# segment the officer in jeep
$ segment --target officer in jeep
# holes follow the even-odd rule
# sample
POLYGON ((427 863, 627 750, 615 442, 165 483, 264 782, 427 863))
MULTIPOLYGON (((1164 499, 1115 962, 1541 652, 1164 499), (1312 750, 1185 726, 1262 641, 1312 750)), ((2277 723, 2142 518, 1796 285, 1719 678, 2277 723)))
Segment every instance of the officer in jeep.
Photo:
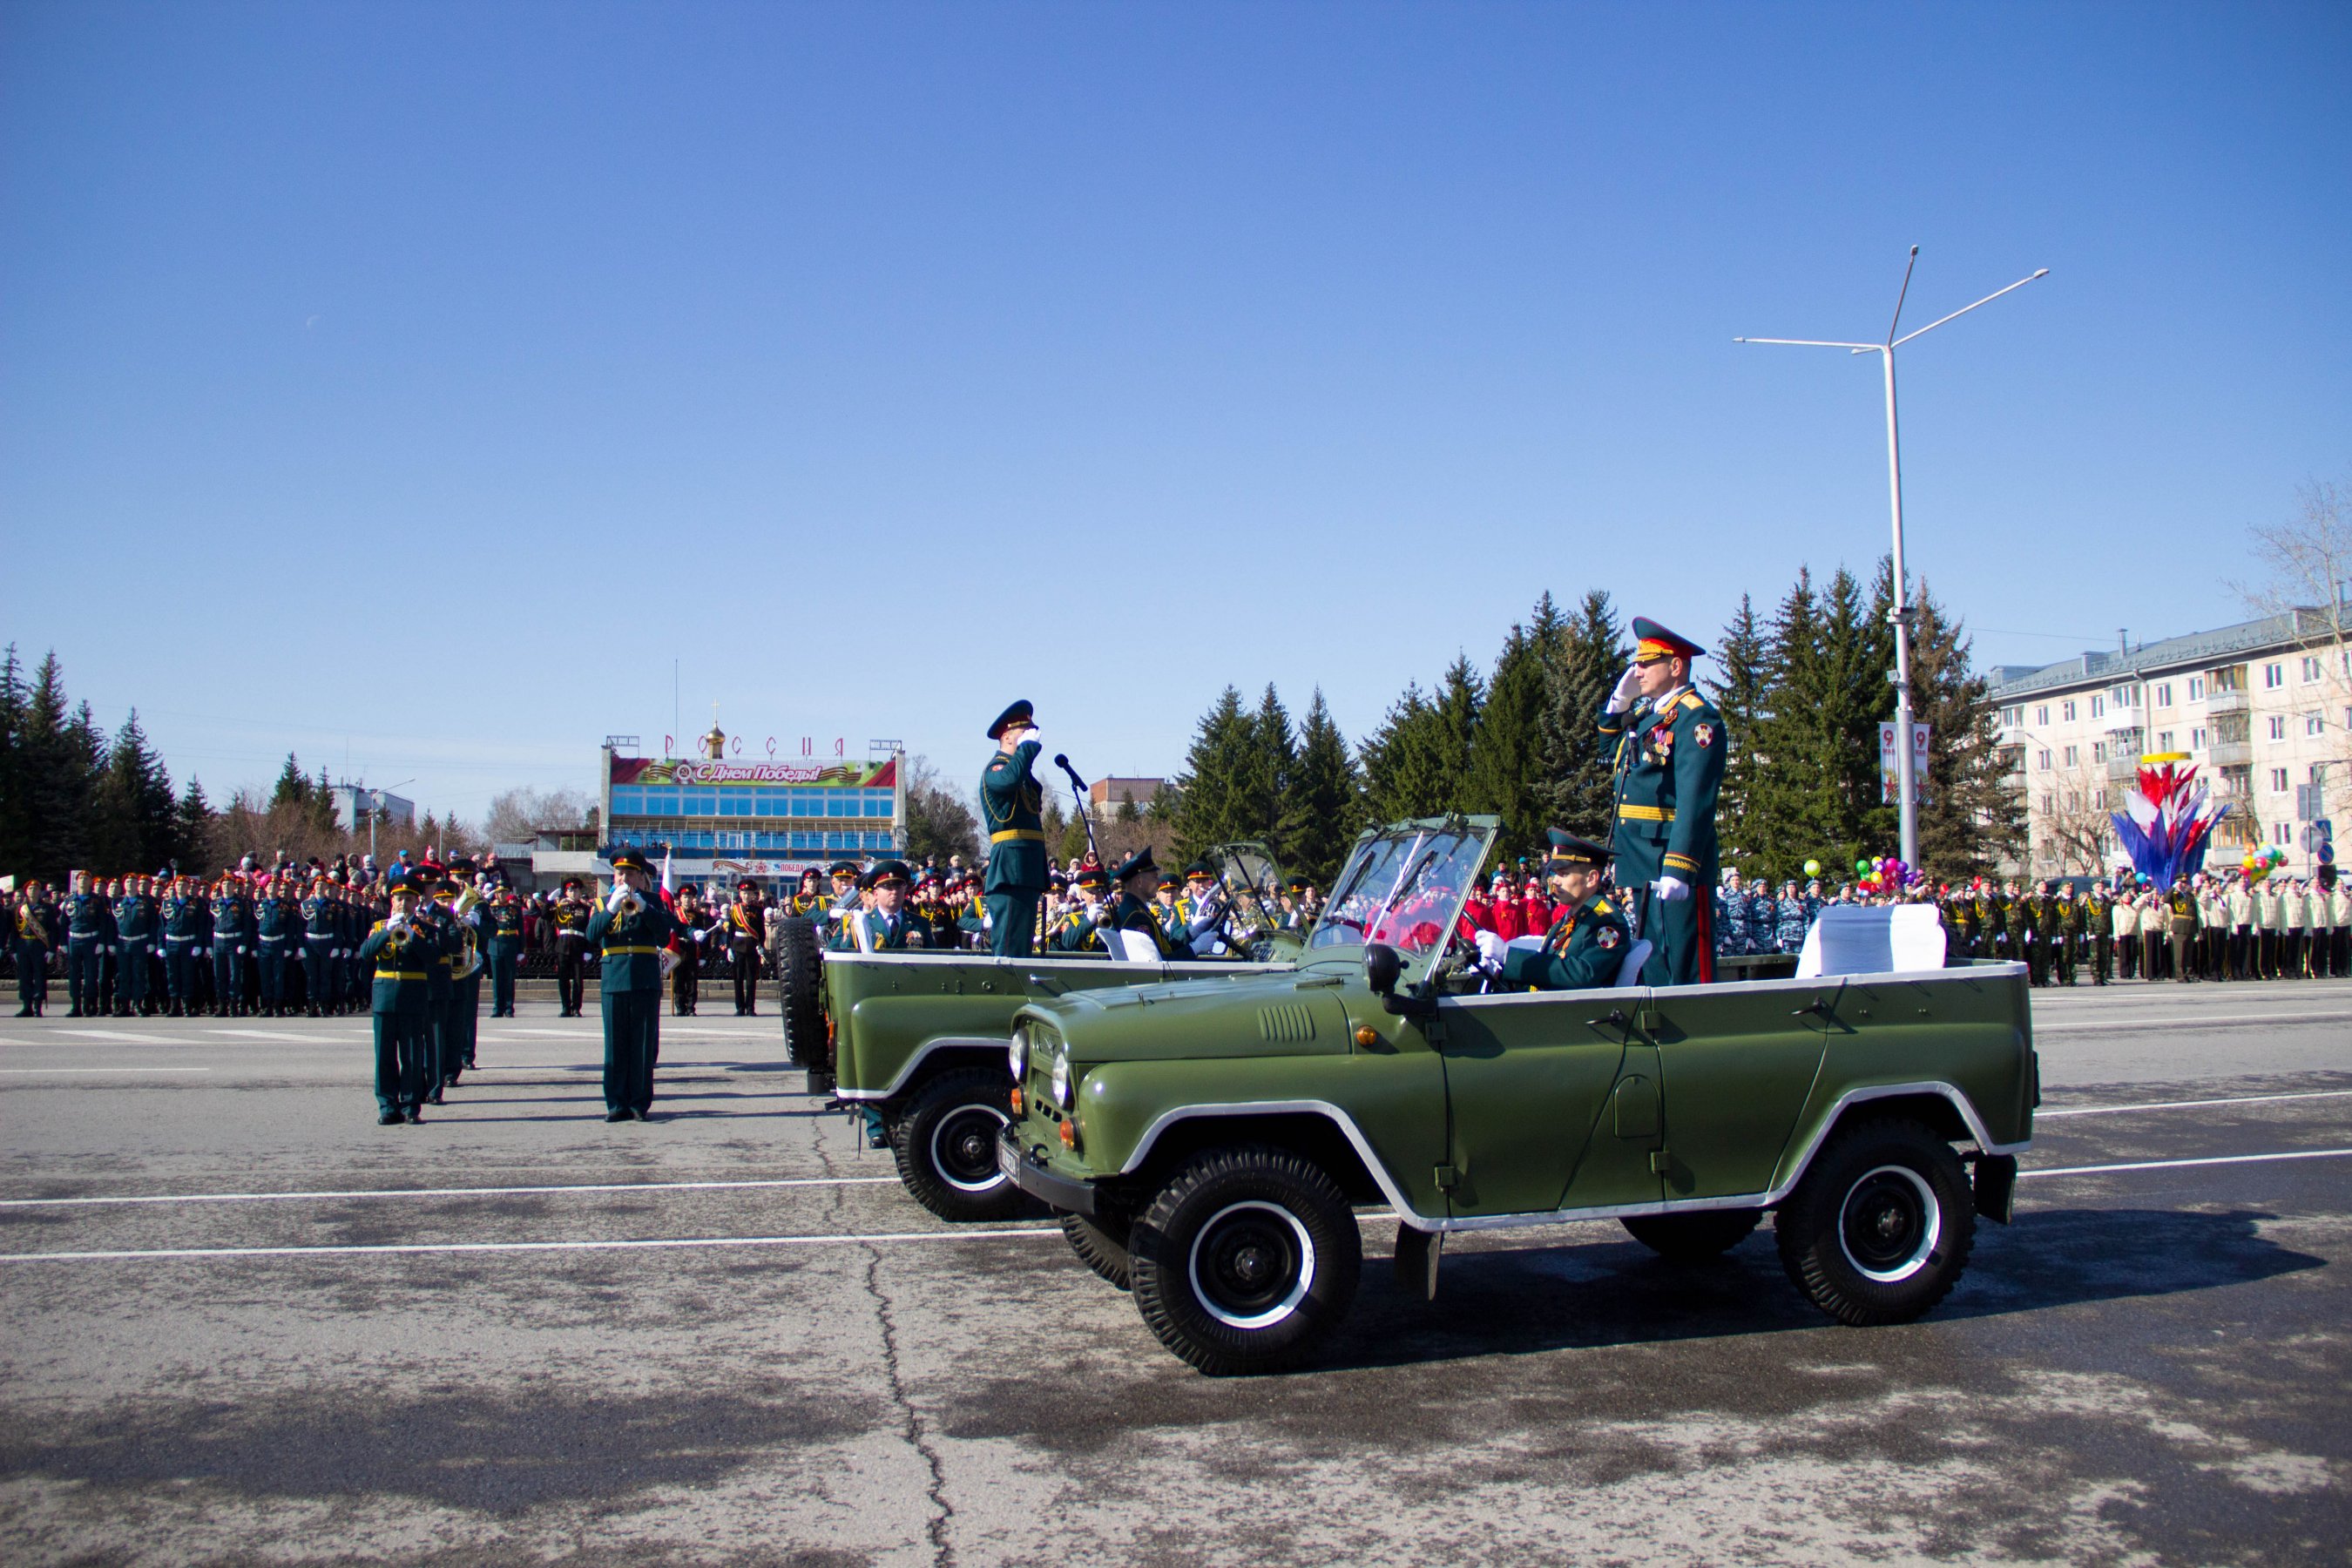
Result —
POLYGON ((1476 938, 1484 966, 1507 987, 1542 991, 1602 988, 1614 985, 1632 941, 1623 913, 1601 889, 1602 869, 1613 857, 1612 849, 1557 828, 1549 831, 1548 884, 1557 901, 1566 909, 1552 923, 1538 949, 1513 948, 1494 932, 1480 931, 1476 938))

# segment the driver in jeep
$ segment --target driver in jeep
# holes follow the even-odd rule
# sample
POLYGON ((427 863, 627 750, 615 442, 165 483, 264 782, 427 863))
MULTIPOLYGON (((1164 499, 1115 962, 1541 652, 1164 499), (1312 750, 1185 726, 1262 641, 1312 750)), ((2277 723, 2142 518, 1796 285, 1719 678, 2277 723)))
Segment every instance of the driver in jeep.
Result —
POLYGON ((1484 967, 1507 986, 1541 991, 1605 988, 1614 984, 1632 941, 1623 914, 1601 889, 1602 871, 1613 856, 1610 848, 1556 828, 1549 830, 1548 885, 1558 901, 1567 906, 1537 948, 1513 947, 1494 932, 1479 931, 1475 938, 1484 967))

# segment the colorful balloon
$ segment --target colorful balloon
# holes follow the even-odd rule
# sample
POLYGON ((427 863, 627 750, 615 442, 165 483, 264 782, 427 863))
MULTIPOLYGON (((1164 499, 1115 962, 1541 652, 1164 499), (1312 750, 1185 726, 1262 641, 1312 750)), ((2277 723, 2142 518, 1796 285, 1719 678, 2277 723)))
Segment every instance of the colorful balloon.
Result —
POLYGON ((1803 873, 1808 879, 1819 877, 1821 869, 1820 862, 1816 859, 1808 859, 1803 865, 1803 873))

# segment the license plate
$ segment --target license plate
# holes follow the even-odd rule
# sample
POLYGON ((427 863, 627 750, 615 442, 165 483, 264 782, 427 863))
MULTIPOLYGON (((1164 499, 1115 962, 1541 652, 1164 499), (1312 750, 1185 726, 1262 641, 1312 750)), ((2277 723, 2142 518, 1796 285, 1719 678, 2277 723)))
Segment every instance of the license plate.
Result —
POLYGON ((1020 1151, 1010 1141, 1000 1139, 997 1151, 997 1161, 1001 1173, 1007 1177, 1017 1181, 1022 1161, 1020 1151))

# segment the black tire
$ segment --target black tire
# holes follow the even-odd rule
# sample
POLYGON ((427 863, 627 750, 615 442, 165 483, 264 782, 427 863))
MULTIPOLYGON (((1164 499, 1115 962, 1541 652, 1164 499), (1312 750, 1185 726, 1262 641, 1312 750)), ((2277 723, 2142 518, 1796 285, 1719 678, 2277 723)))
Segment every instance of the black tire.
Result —
POLYGON ((1972 1249, 1976 1215, 1964 1165, 1948 1142, 1917 1121, 1889 1118, 1853 1124, 1833 1135, 1775 1218, 1780 1255, 1791 1281, 1828 1314, 1849 1325, 1868 1326, 1909 1321, 1934 1309, 1958 1282, 1972 1249))
POLYGON ((1145 1323, 1173 1353, 1210 1376, 1277 1372, 1297 1363, 1345 1317, 1357 1289, 1360 1265, 1360 1235, 1345 1194, 1326 1172, 1300 1155, 1263 1146, 1206 1152, 1178 1171, 1134 1223, 1129 1237, 1131 1289, 1145 1323))
POLYGON ((782 1035, 788 1060, 803 1068, 829 1068, 821 1001, 823 951, 814 922, 803 916, 787 916, 779 921, 776 963, 782 1035))
POLYGON ((1001 1070, 969 1068, 942 1074, 924 1085, 889 1124, 891 1145, 902 1183, 919 1204, 942 1219, 959 1222, 1002 1220, 1028 1211, 1026 1195, 997 1169, 997 1134, 1012 1121, 1009 1075, 1001 1070))
POLYGON ((1133 1222, 1113 1220, 1102 1215, 1093 1219, 1065 1212, 1060 1216, 1062 1228, 1074 1252, 1096 1274, 1122 1291, 1130 1289, 1132 1264, 1129 1245, 1133 1222))
POLYGON ((1621 1222, 1633 1238, 1666 1258, 1682 1263, 1704 1262, 1717 1257, 1741 1242, 1756 1228, 1763 1216, 1761 1209, 1729 1209, 1625 1218, 1621 1222))

